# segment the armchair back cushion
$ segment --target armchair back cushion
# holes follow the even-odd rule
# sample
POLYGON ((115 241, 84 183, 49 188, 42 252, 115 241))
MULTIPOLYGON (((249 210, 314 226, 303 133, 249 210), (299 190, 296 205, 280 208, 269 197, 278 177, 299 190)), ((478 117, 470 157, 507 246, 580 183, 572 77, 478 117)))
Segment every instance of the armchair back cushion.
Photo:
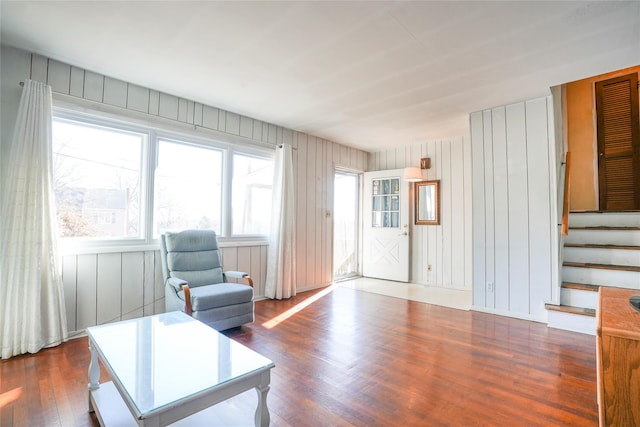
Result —
POLYGON ((220 252, 217 242, 215 232, 211 230, 189 230, 176 233, 166 232, 163 237, 166 248, 167 266, 166 277, 177 277, 188 282, 190 287, 195 288, 201 286, 225 282, 222 269, 220 252))

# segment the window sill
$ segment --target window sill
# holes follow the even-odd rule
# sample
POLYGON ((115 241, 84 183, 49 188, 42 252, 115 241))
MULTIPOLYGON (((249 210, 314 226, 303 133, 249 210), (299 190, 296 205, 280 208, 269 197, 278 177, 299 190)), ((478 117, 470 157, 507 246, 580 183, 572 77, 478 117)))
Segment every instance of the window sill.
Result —
MULTIPOLYGON (((84 241, 85 242, 71 241, 59 241, 59 255, 79 255, 90 254, 113 253, 156 251, 160 248, 158 240, 151 243, 139 243, 84 241)), ((262 246, 268 246, 269 242, 267 238, 259 237, 253 237, 249 238, 219 238, 219 248, 245 247, 262 246)))

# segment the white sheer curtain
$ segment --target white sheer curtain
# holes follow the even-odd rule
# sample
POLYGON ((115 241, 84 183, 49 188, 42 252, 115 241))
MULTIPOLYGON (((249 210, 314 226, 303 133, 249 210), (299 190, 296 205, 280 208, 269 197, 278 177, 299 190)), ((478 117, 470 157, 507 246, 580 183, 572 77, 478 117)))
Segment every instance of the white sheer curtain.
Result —
POLYGON ((52 176, 51 87, 43 83, 27 80, 24 85, 12 142, 9 150, 1 207, 0 284, 0 339, 1 355, 3 359, 28 352, 34 353, 45 347, 57 345, 68 338, 62 283, 57 255, 57 238, 52 176))
POLYGON ((295 197, 293 173, 292 146, 285 144, 277 148, 274 168, 272 217, 271 234, 267 262, 267 269, 265 295, 269 298, 274 299, 289 298, 296 295, 295 218, 295 197))

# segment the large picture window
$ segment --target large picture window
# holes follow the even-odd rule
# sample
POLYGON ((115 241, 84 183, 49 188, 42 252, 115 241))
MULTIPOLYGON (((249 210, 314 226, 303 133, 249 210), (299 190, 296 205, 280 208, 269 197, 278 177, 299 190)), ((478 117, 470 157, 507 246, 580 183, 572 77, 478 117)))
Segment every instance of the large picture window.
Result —
POLYGON ((152 243, 162 232, 189 229, 213 229, 223 240, 235 238, 264 238, 269 233, 272 201, 273 155, 270 151, 182 134, 177 135, 164 130, 65 111, 55 111, 53 123, 53 173, 59 236, 90 242, 93 247, 103 245, 152 243))
POLYGON ((53 177, 59 235, 63 237, 106 238, 142 238, 141 217, 141 176, 142 154, 147 135, 139 133, 55 118, 52 123, 53 143, 53 177))

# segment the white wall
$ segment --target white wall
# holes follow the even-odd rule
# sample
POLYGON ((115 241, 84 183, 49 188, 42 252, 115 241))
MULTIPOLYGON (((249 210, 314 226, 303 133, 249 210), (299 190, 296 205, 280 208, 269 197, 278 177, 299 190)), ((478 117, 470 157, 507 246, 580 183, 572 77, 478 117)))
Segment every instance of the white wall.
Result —
POLYGON ((551 96, 472 113, 471 118, 472 169, 473 183, 473 304, 475 309, 543 321, 547 316, 544 304, 555 300, 558 287, 558 258, 555 144, 551 96))
MULTIPOLYGON (((93 109, 159 124, 190 131, 231 143, 254 144, 264 147, 285 143, 292 144, 297 192, 297 246, 298 292, 328 285, 332 280, 332 220, 333 198, 333 173, 335 165, 363 171, 367 165, 365 152, 279 126, 135 85, 14 48, 1 46, 0 92, 2 96, 0 109, 1 131, 0 160, 5 161, 21 92, 19 82, 27 78, 46 82, 52 86, 55 99, 93 109)), ((158 248, 151 247, 140 250, 74 254, 65 255, 63 259, 63 277, 70 332, 101 323, 160 312, 165 309, 158 248)), ((267 247, 259 242, 248 246, 223 245, 225 269, 239 269, 247 271, 254 277, 257 297, 263 297, 267 247)))
MULTIPOLYGON (((410 233, 411 237, 411 270, 410 281, 436 287, 472 290, 472 266, 471 251, 472 245, 471 222, 471 148, 468 140, 460 138, 447 141, 436 141, 369 154, 369 171, 402 168, 409 166, 419 166, 421 157, 431 157, 431 168, 424 173, 425 180, 440 180, 441 214, 441 225, 415 225, 412 215, 410 233), (427 269, 431 264, 431 272, 427 269)), ((413 193, 410 202, 413 211, 413 193)))

